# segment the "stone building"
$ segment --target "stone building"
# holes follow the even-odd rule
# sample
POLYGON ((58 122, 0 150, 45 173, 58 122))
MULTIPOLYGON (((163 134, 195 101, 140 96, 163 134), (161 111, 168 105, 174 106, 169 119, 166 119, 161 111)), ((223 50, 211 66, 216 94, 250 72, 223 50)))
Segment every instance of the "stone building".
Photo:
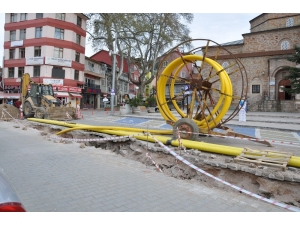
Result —
MULTIPOLYGON (((244 66, 247 73, 248 81, 248 89, 247 94, 250 105, 250 110, 255 111, 271 111, 294 112, 300 110, 299 95, 291 95, 285 92, 280 88, 284 87, 287 88, 291 87, 291 82, 283 78, 288 74, 288 70, 284 69, 285 66, 297 66, 286 60, 285 57, 294 54, 294 45, 300 46, 300 14, 294 13, 264 13, 250 20, 250 33, 242 34, 244 39, 227 43, 221 45, 233 54, 244 66)), ((233 63, 232 55, 221 49, 216 61, 224 67, 233 63)), ((234 92, 238 92, 240 87, 240 80, 233 82, 233 88, 234 92)))

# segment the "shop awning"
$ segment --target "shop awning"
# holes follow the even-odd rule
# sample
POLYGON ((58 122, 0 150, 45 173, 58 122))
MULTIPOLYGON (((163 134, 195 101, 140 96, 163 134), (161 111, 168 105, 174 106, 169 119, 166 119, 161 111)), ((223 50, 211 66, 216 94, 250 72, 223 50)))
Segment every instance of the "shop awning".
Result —
POLYGON ((83 98, 81 97, 83 96, 78 93, 69 93, 72 97, 79 98, 83 98))
POLYGON ((56 96, 57 97, 70 97, 68 92, 54 92, 54 93, 56 96))
POLYGON ((1 92, 0 95, 0 99, 19 99, 20 97, 20 93, 5 93, 1 92))

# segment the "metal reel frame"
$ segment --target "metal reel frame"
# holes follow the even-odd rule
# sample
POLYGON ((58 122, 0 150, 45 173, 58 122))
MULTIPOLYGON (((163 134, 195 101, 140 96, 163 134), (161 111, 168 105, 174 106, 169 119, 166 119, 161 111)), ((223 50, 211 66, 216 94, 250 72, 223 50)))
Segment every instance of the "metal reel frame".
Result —
POLYGON ((221 45, 208 39, 194 39, 182 43, 178 45, 165 54, 165 57, 161 61, 156 78, 157 102, 159 110, 166 122, 174 126, 177 121, 181 118, 186 118, 192 120, 198 127, 200 132, 205 133, 211 133, 214 128, 220 128, 224 124, 236 116, 239 111, 239 106, 238 101, 244 97, 247 97, 248 88, 247 75, 246 71, 240 60, 221 45), (230 64, 224 68, 217 62, 220 52, 221 54, 220 61, 226 54, 226 59, 230 61, 230 64), (191 46, 195 43, 200 43, 200 47, 193 48, 185 53, 181 53, 178 49, 187 46, 191 46), (191 99, 186 105, 187 109, 186 113, 178 101, 183 99, 191 99), (228 117, 226 114, 232 105, 233 100, 238 102, 232 113, 228 117), (168 106, 171 101, 179 116, 172 113, 168 106), (185 68, 188 72, 188 78, 181 77, 180 72, 185 68), (175 59, 164 68, 163 62, 173 57, 175 59), (237 82, 232 86, 230 77, 239 82, 240 87, 236 89, 237 82), (181 92, 175 94, 176 87, 179 84, 183 86, 181 92), (176 53, 177 57, 171 55, 176 53), (197 53, 201 50, 201 54, 197 53))

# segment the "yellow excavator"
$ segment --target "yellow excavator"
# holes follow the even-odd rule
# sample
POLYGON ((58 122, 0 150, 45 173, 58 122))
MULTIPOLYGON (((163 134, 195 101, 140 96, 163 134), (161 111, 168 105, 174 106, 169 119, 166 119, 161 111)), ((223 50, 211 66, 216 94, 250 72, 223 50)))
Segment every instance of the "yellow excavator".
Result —
POLYGON ((73 106, 72 108, 70 103, 65 106, 56 98, 54 97, 54 93, 52 85, 50 84, 35 83, 30 77, 29 73, 24 73, 21 79, 21 95, 20 99, 22 103, 23 112, 25 118, 34 118, 32 117, 43 119, 68 120, 76 119, 76 110, 73 106), (30 85, 30 91, 28 89, 30 85))

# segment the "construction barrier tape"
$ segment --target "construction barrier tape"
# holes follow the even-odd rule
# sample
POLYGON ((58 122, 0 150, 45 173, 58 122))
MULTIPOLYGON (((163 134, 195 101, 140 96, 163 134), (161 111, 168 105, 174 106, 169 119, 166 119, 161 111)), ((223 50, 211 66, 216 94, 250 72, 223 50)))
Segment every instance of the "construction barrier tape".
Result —
POLYGON ((186 152, 186 148, 182 143, 180 136, 180 133, 178 127, 177 128, 177 132, 176 132, 179 143, 180 150, 181 149, 185 150, 183 151, 186 152))
POLYGON ((251 196, 264 201, 292 211, 296 212, 300 212, 300 209, 292 206, 287 205, 283 203, 278 202, 274 200, 268 199, 266 198, 251 192, 239 187, 229 183, 221 179, 210 174, 194 165, 183 158, 159 141, 152 135, 149 133, 148 133, 158 144, 175 157, 179 160, 183 162, 185 164, 201 173, 214 179, 220 182, 237 190, 251 196))
POLYGON ((160 168, 155 162, 152 158, 149 153, 146 153, 146 157, 150 158, 150 159, 158 170, 163 173, 163 172, 160 168))

